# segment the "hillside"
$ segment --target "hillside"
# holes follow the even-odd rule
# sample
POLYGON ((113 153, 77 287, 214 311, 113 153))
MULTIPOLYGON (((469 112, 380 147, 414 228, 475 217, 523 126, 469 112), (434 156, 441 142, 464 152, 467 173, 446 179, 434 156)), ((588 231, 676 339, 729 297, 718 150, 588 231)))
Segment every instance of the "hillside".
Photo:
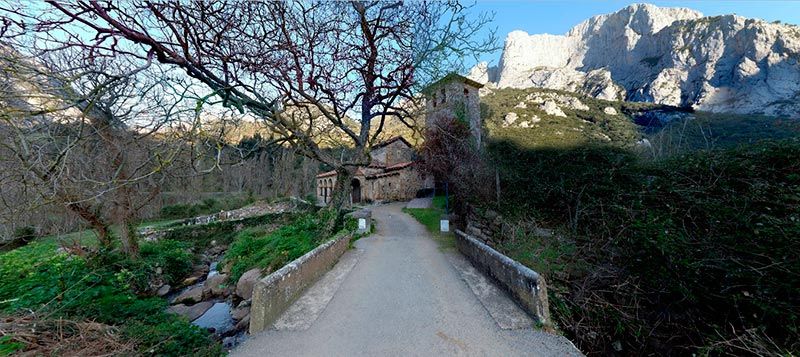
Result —
POLYGON ((604 99, 648 102, 692 108, 704 111, 798 117, 800 103, 800 27, 731 15, 707 17, 696 11, 683 8, 664 8, 646 4, 634 4, 611 14, 595 16, 575 26, 566 35, 530 34, 520 31, 509 32, 499 64, 491 67, 484 62, 472 69, 471 78, 502 88, 546 88, 572 91, 604 99))
POLYGON ((655 156, 672 155, 686 150, 731 148, 741 144, 753 143, 766 139, 784 139, 800 136, 800 120, 757 115, 748 115, 706 112, 650 103, 603 100, 584 95, 557 90, 533 88, 522 89, 504 88, 483 91, 482 104, 482 113, 489 136, 495 140, 507 140, 520 147, 536 149, 560 149, 584 146, 608 146, 625 149, 633 149, 655 156))

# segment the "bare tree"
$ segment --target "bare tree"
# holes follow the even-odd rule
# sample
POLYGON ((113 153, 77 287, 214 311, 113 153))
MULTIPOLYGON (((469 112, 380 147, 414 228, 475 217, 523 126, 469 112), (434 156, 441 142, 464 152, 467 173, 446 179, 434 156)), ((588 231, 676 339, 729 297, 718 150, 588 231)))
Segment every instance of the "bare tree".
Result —
MULTIPOLYGON (((4 135, 0 144, 4 153, 3 167, 14 174, 3 177, 39 197, 36 201, 43 205, 52 204, 61 205, 82 219, 97 232, 99 242, 107 248, 113 245, 110 225, 118 225, 121 249, 134 257, 138 252, 138 243, 134 229, 139 211, 158 195, 163 174, 181 148, 167 136, 179 134, 179 130, 163 130, 172 124, 179 124, 187 109, 182 109, 172 101, 165 102, 166 93, 173 86, 164 86, 158 76, 143 75, 149 67, 149 63, 140 64, 108 59, 86 61, 84 54, 73 51, 62 51, 45 55, 38 53, 30 57, 7 47, 0 58, 3 76, 0 106, 0 129, 4 135)), ((20 208, 7 205, 7 209, 14 210, 20 208)))
POLYGON ((367 163, 369 146, 381 132, 388 117, 407 118, 419 86, 446 72, 460 70, 462 58, 495 49, 494 34, 490 33, 484 40, 475 40, 492 17, 484 15, 471 19, 465 6, 456 1, 380 1, 326 2, 196 1, 188 5, 175 1, 153 2, 146 1, 118 2, 90 0, 67 3, 51 0, 53 14, 37 16, 39 29, 61 33, 51 39, 58 47, 73 46, 88 48, 93 56, 129 56, 143 59, 154 58, 163 64, 175 66, 211 90, 207 99, 218 98, 224 105, 249 114, 261 121, 282 140, 295 146, 305 155, 334 167, 339 174, 333 206, 337 207, 344 203, 351 177, 356 167, 367 163), (329 135, 333 129, 356 152, 343 160, 321 147, 316 139, 320 132, 329 135))

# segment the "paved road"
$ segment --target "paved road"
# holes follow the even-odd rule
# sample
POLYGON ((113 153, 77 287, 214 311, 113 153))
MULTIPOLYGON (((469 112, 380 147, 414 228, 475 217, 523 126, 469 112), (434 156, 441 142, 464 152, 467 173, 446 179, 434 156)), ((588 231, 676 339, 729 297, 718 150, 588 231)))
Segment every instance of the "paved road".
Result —
MULTIPOLYGON (((411 217, 401 212, 402 204, 375 206, 373 212, 378 232, 356 242, 357 262, 346 264, 350 273, 337 273, 341 278, 326 304, 307 326, 300 330, 268 330, 253 336, 230 354, 234 356, 350 356, 399 355, 530 356, 560 356, 579 353, 565 338, 530 329, 502 330, 449 261, 445 253, 423 227, 411 217)), ((354 261, 352 254, 346 261, 354 261)))

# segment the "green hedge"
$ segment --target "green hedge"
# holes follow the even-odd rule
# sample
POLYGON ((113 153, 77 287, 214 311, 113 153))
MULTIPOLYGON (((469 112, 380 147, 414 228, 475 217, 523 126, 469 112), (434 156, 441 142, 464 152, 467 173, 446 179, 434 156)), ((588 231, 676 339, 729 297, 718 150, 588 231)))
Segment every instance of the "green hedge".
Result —
POLYGON ((504 204, 499 208, 511 222, 534 219, 540 225, 558 228, 564 233, 549 239, 523 232, 502 247, 506 252, 541 271, 550 279, 552 310, 558 324, 585 352, 600 354, 615 353, 615 344, 628 354, 740 353, 737 346, 761 344, 775 353, 800 350, 800 239, 800 139, 763 143, 720 151, 700 151, 661 161, 643 162, 627 151, 606 147, 583 147, 561 150, 529 150, 507 142, 491 142, 489 152, 500 169, 504 204))

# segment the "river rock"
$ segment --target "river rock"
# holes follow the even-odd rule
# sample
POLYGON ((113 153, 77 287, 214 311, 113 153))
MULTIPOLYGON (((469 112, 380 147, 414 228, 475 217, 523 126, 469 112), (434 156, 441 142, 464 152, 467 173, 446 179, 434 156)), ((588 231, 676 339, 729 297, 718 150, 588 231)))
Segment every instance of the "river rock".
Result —
POLYGON ((223 274, 217 274, 211 276, 206 280, 204 284, 204 288, 207 293, 211 295, 218 296, 224 295, 226 291, 226 283, 229 275, 223 274))
POLYGON ((236 324, 235 329, 237 331, 244 331, 248 330, 250 321, 250 315, 247 315, 241 320, 236 324))
POLYGON ((201 278, 198 276, 192 276, 183 280, 182 285, 185 286, 189 286, 194 284, 201 278))
POLYGON ((240 278, 237 283, 236 288, 236 295, 244 299, 251 299, 254 286, 261 276, 261 269, 255 268, 244 273, 240 278))
POLYGON ((250 312, 250 306, 245 306, 243 307, 238 307, 232 310, 231 315, 231 317, 235 320, 240 321, 246 317, 249 316, 250 312))
POLYGON ((196 286, 198 287, 191 288, 185 291, 178 296, 173 302, 177 304, 184 303, 189 303, 189 304, 201 302, 204 297, 204 287, 200 286, 196 286))
POLYGON ((168 294, 171 290, 171 286, 167 284, 163 284, 156 292, 157 296, 164 296, 168 294))
POLYGON ((213 302, 208 301, 204 301, 193 305, 189 305, 181 304, 170 306, 167 311, 169 312, 187 317, 191 321, 197 319, 213 306, 213 302))

